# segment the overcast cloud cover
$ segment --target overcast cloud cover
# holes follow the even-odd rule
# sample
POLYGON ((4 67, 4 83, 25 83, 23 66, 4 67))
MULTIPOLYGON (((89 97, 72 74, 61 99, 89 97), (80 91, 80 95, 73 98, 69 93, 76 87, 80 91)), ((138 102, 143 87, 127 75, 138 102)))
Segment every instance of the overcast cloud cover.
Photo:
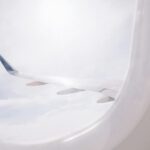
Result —
POLYGON ((129 46, 132 22, 132 17, 134 9, 133 2, 135 1, 123 0, 49 0, 0 0, 0 52, 12 62, 14 66, 23 71, 33 72, 45 75, 62 76, 68 77, 99 78, 103 77, 122 78, 125 68, 126 70, 129 56, 129 46))

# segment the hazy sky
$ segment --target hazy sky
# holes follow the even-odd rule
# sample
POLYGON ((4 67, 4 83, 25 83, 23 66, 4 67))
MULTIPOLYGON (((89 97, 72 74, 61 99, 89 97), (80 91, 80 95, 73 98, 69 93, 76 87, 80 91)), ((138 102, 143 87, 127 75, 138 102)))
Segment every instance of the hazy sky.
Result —
POLYGON ((121 78, 127 68, 127 64, 129 56, 129 44, 130 40, 132 23, 133 19, 132 18, 134 10, 134 5, 135 0, 80 0, 5 0, 0 0, 0 52, 15 66, 22 71, 57 76, 77 77, 86 78, 101 78, 105 77, 110 78, 121 78))
MULTIPOLYGON (((7 58, 18 70, 31 73, 46 75, 82 78, 104 79, 108 78, 113 79, 122 79, 127 70, 130 52, 129 47, 131 39, 131 32, 133 20, 133 16, 135 5, 135 0, 0 0, 0 54, 7 58)), ((101 93, 97 92, 87 91, 73 95, 59 96, 56 94, 61 87, 56 88, 50 85, 34 88, 25 86, 26 82, 8 75, 2 67, 0 67, 0 124, 0 137, 0 141, 18 142, 30 142, 28 143, 53 139, 79 130, 99 119, 111 107, 112 103, 97 104, 97 101, 102 97, 101 93)))

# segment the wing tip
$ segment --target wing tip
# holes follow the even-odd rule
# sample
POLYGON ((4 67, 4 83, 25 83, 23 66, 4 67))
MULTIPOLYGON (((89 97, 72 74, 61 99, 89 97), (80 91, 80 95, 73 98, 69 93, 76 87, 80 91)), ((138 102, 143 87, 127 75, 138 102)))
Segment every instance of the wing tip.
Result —
POLYGON ((4 67, 6 71, 10 74, 15 75, 19 72, 13 68, 5 59, 1 54, 0 56, 0 61, 4 67))

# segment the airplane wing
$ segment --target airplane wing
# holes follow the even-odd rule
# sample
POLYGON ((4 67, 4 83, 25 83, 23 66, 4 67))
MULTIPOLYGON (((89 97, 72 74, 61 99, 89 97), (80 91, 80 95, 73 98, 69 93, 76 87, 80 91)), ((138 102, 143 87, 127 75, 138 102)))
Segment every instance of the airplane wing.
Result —
POLYGON ((0 54, 0 60, 4 67, 7 72, 11 75, 18 77, 24 78, 29 80, 33 80, 33 82, 29 83, 27 83, 27 86, 38 86, 48 84, 48 83, 41 81, 37 81, 39 80, 33 79, 35 78, 28 75, 24 75, 19 72, 10 65, 0 54))
MULTIPOLYGON (((56 81, 52 82, 54 81, 49 82, 51 81, 46 82, 41 80, 39 80, 36 78, 32 76, 23 74, 18 71, 15 69, 0 55, 0 60, 4 67, 7 72, 11 75, 22 78, 27 79, 32 82, 30 82, 25 85, 30 86, 40 86, 48 84, 59 84, 59 82, 65 86, 65 82, 63 82, 61 83, 61 80, 54 79, 58 81, 56 81)), ((99 100, 98 99, 98 103, 99 103, 103 102, 102 103, 111 101, 115 100, 115 98, 117 91, 114 90, 110 88, 107 88, 107 86, 104 86, 98 89, 95 89, 91 90, 93 89, 87 90, 89 89, 83 89, 71 87, 68 88, 57 92, 58 95, 64 95, 76 93, 81 92, 88 91, 92 91, 99 92, 105 95, 104 96, 104 97, 99 100)))

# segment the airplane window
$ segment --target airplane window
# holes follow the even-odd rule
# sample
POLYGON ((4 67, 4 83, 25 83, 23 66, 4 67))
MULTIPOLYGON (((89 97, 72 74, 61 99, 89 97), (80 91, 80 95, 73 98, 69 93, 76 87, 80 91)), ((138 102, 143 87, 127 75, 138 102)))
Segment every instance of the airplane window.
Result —
POLYGON ((86 128, 105 115, 107 112, 117 100, 117 94, 123 82, 127 72, 130 55, 129 49, 134 7, 134 2, 121 0, 82 0, 84 1, 76 0, 71 1, 65 0, 46 0, 38 1, 31 0, 29 1, 0 1, 0 37, 1 41, 0 48, 0 111, 0 141, 12 143, 36 143, 55 140, 86 128))

